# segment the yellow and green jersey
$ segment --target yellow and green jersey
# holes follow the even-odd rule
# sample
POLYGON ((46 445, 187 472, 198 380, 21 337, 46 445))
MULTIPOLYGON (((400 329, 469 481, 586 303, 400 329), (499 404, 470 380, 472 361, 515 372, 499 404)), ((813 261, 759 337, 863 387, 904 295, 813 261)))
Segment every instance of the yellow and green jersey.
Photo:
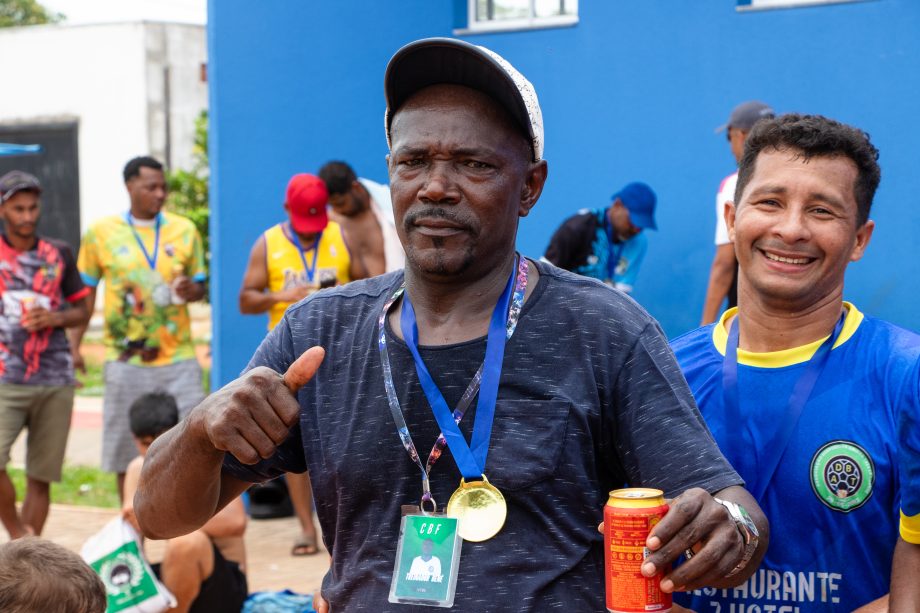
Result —
POLYGON ((127 214, 103 218, 90 227, 83 238, 78 259, 78 267, 85 284, 94 287, 104 280, 104 304, 106 359, 125 361, 136 365, 162 366, 194 357, 188 308, 171 290, 171 284, 176 277, 183 275, 202 283, 206 278, 203 247, 200 235, 191 221, 176 214, 161 212, 156 219, 148 223, 130 218, 127 214))
MULTIPOLYGON (((321 279, 328 275, 334 276, 337 285, 351 281, 350 273, 351 257, 338 224, 330 221, 314 245, 301 245, 292 234, 288 222, 280 223, 267 230, 263 235, 266 248, 266 262, 269 291, 278 291, 300 286, 319 288, 321 279), (308 267, 313 267, 312 275, 307 271, 308 267)), ((290 303, 276 303, 269 309, 269 329, 274 328, 281 319, 290 303)))

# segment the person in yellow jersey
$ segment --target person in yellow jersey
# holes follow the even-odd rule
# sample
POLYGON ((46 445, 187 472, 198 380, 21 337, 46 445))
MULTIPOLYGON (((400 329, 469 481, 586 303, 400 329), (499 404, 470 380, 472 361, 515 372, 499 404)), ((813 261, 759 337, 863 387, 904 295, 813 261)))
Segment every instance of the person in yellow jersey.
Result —
MULTIPOLYGON (((104 281, 104 343, 106 347, 104 375, 102 468, 116 474, 120 498, 123 491, 125 470, 137 453, 129 430, 128 408, 140 395, 159 390, 172 394, 177 400, 181 418, 204 398, 201 372, 192 340, 188 303, 204 298, 206 275, 203 244, 197 229, 189 219, 163 210, 168 195, 163 165, 153 157, 144 156, 131 159, 124 168, 123 177, 130 201, 129 210, 122 214, 105 217, 92 224, 83 237, 77 264, 84 284, 90 288, 87 304, 91 310, 95 302, 98 283, 104 281)), ((83 369, 83 360, 79 351, 86 325, 73 329, 72 348, 75 368, 83 369)))
MULTIPOLYGON (((329 221, 327 211, 328 192, 325 183, 319 177, 304 173, 294 175, 288 183, 284 207, 290 219, 273 226, 263 233, 252 247, 239 296, 240 311, 245 314, 268 313, 270 331, 280 321, 287 307, 320 289, 368 277, 360 258, 352 258, 343 230, 336 222, 329 221)), ((308 474, 289 474, 286 478, 291 499, 302 528, 302 535, 293 543, 292 556, 317 554, 317 533, 312 514, 312 494, 308 474)))

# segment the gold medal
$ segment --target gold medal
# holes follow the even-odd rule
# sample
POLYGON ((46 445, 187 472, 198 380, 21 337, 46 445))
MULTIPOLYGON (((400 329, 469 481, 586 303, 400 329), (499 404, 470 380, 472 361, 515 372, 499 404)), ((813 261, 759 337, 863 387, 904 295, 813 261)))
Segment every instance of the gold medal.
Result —
POLYGON ((452 495, 447 505, 447 516, 459 519, 458 532, 464 540, 474 542, 482 542, 495 536, 501 529, 505 522, 507 514, 507 504, 501 492, 489 483, 484 474, 481 481, 466 482, 463 478, 459 487, 452 495))

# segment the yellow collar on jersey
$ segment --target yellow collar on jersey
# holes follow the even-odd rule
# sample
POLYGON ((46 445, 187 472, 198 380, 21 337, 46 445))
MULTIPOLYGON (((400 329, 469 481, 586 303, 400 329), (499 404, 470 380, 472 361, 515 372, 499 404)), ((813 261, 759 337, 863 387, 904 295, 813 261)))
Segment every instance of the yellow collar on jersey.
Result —
MULTIPOLYGON (((808 361, 827 338, 825 337, 808 344, 784 350, 759 353, 738 349, 738 362, 744 365, 765 368, 776 368, 794 365, 808 361)), ((851 303, 844 301, 843 305, 847 309, 847 313, 843 328, 839 337, 835 343, 834 348, 838 347, 849 340, 856 331, 864 318, 863 314, 851 303)), ((713 327, 712 336, 712 341, 719 353, 725 355, 728 333, 726 322, 738 312, 737 306, 728 310, 724 313, 718 323, 713 327)))

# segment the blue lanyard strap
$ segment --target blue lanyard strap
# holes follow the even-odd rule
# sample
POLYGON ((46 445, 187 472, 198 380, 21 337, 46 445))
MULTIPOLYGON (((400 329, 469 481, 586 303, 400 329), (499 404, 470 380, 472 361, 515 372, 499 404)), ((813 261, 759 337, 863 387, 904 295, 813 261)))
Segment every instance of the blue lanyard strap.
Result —
MULTIPOLYGON (((427 461, 423 466, 405 421, 397 396, 386 344, 385 321, 392 304, 404 294, 405 286, 403 285, 396 289, 382 309, 378 322, 378 344, 380 350, 384 382, 389 405, 401 442, 412 460, 418 467, 422 475, 423 494, 422 502, 433 502, 430 491, 428 476, 447 443, 442 424, 438 421, 442 431, 432 448, 427 461)), ((509 309, 505 300, 507 316, 504 327, 504 339, 510 339, 516 329, 522 307, 527 284, 528 270, 528 263, 526 259, 518 256, 516 275, 512 275, 514 290, 509 309)), ((454 431, 460 432, 456 425, 462 418, 473 399, 480 390, 485 363, 483 362, 470 382, 451 417, 454 431)), ((417 339, 417 326, 409 326, 402 323, 403 333, 412 352, 418 354, 414 343, 409 343, 409 330, 413 330, 417 339)), ((460 438, 468 454, 472 455, 466 445, 461 433, 460 438)), ((500 313, 506 312, 497 305, 495 310, 500 313)), ((487 344, 487 355, 491 339, 491 335, 487 344)), ((496 316, 493 310, 493 322, 496 316)))
POLYGON ((615 234, 613 230, 609 215, 609 209, 604 211, 604 225, 608 241, 607 278, 611 283, 615 283, 615 275, 617 266, 625 246, 623 242, 616 242, 615 238, 615 234))
POLYGON ((405 293, 400 323, 406 343, 414 359, 417 373, 424 393, 461 473, 465 479, 480 479, 485 467, 494 415, 506 339, 505 332, 508 309, 515 275, 512 274, 493 311, 489 327, 482 377, 477 405, 477 414, 469 446, 454 420, 451 411, 423 361, 417 349, 418 329, 414 310, 409 296, 405 293))
POLYGON ((312 263, 308 266, 304 254, 304 250, 298 236, 292 227, 288 224, 291 240, 297 248, 300 257, 306 273, 308 282, 312 284, 314 279, 318 259, 319 245, 322 235, 322 230, 318 233, 310 249, 313 253, 312 263))
POLYGON ((160 214, 157 214, 155 222, 155 234, 153 252, 152 257, 147 250, 141 237, 137 231, 133 222, 130 212, 126 214, 126 220, 130 227, 135 239, 141 250, 149 266, 152 270, 156 270, 156 265, 158 254, 158 249, 160 236, 161 218, 160 214))
POLYGON ((735 459, 749 458, 754 452, 761 455, 757 470, 760 480, 752 483, 755 473, 751 470, 745 477, 749 491, 760 501, 782 457, 818 379, 826 365, 833 347, 840 335, 846 319, 846 313, 842 313, 832 333, 819 347, 796 382, 788 402, 786 412, 772 438, 762 442, 762 448, 757 449, 745 448, 741 433, 747 430, 740 409, 740 397, 738 381, 738 364, 737 357, 739 334, 737 318, 730 327, 722 369, 723 399, 728 429, 735 434, 725 442, 735 459))

